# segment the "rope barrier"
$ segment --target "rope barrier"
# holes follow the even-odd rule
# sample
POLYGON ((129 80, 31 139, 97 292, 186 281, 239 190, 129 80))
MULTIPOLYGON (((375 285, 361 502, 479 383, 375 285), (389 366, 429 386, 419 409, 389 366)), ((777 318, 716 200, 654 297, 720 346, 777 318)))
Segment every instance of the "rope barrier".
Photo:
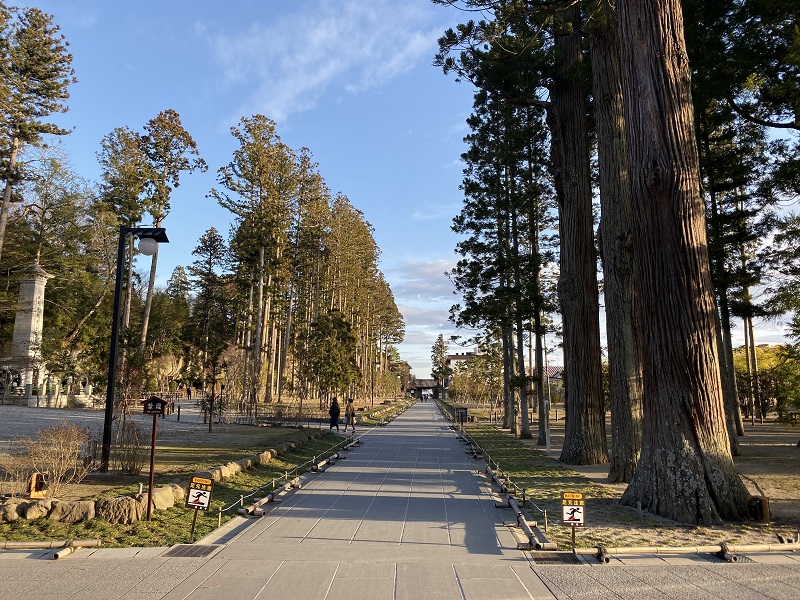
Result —
MULTIPOLYGON (((478 449, 483 456, 488 468, 494 472, 498 479, 498 483, 501 483, 507 489, 513 489, 521 495, 521 503, 524 508, 526 504, 530 506, 535 510, 542 514, 544 525, 544 530, 546 533, 548 527, 547 514, 547 510, 541 507, 532 500, 526 490, 514 482, 508 473, 504 472, 500 467, 499 462, 493 459, 489 453, 476 442, 474 438, 465 431, 459 432, 467 441, 473 449, 478 449), (492 469, 492 463, 494 463, 494 469, 492 469)), ((443 413, 453 420, 448 411, 444 410, 441 404, 438 404, 443 413)))
MULTIPOLYGON (((249 493, 240 496, 240 498, 229 505, 219 509, 219 517, 221 520, 221 514, 230 510, 244 505, 244 500, 253 497, 270 486, 270 492, 274 492, 278 486, 274 477, 270 482, 256 488, 249 493)), ((347 445, 352 441, 349 439, 344 439, 320 454, 316 455, 313 459, 296 466, 291 470, 295 477, 296 477, 299 470, 303 469, 318 462, 318 458, 336 454, 340 448, 347 445)), ((288 480, 289 471, 285 471, 284 478, 288 480)))

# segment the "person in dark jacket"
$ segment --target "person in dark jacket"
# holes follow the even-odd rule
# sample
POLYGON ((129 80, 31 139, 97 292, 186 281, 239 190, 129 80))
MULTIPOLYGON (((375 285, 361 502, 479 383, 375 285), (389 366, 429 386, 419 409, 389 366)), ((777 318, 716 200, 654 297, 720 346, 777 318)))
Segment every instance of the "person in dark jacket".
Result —
POLYGON ((336 429, 339 433, 339 427, 340 407, 336 397, 333 397, 329 411, 330 419, 330 426, 331 432, 335 426, 336 429))

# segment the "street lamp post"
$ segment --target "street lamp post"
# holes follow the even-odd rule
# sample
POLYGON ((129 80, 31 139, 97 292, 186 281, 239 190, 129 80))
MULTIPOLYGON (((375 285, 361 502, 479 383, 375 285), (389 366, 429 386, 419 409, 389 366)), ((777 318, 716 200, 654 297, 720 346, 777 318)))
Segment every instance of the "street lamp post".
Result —
POLYGON ((114 407, 115 388, 117 367, 118 342, 120 325, 120 311, 124 274, 125 252, 126 242, 129 238, 136 237, 140 238, 140 251, 147 255, 151 255, 155 253, 158 243, 165 243, 169 242, 164 228, 143 228, 120 226, 118 244, 113 311, 106 400, 103 433, 101 462, 100 470, 105 472, 109 468, 114 407))

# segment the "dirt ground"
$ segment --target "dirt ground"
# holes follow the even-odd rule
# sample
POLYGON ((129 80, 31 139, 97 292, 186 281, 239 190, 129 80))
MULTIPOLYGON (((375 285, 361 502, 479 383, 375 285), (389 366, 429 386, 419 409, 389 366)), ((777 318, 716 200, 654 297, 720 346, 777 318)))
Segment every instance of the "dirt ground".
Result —
MULTIPOLYGON (((191 405, 184 406, 180 422, 174 414, 158 420, 157 431, 156 474, 167 472, 189 473, 197 462, 219 459, 216 465, 237 458, 233 455, 248 449, 259 452, 268 448, 271 442, 265 442, 260 438, 271 437, 275 432, 272 428, 260 428, 221 423, 213 424, 213 434, 208 434, 208 426, 199 410, 191 405)), ((100 410, 45 409, 5 405, 0 407, 0 494, 7 493, 10 487, 8 481, 4 481, 3 466, 11 464, 15 459, 8 454, 13 451, 13 441, 17 438, 35 436, 37 430, 61 425, 65 421, 89 428, 94 439, 101 439, 104 414, 100 410)), ((143 473, 138 476, 121 475, 111 472, 107 473, 93 472, 80 483, 65 486, 63 498, 70 500, 92 497, 110 489, 141 483, 147 487, 149 467, 145 466, 143 473)), ((152 417, 136 414, 136 420, 146 433, 152 430, 152 417)), ((176 482, 187 478, 182 475, 176 478, 176 482)))
MULTIPOLYGON (((740 439, 741 455, 733 459, 750 494, 768 497, 772 522, 768 525, 749 523, 716 527, 686 527, 664 520, 647 516, 642 522, 638 519, 634 509, 620 506, 614 498, 600 502, 590 518, 590 526, 582 533, 583 545, 592 545, 594 539, 613 539, 616 545, 695 545, 720 543, 724 541, 739 543, 776 543, 776 533, 792 537, 800 528, 800 449, 797 445, 800 435, 800 428, 769 422, 763 424, 745 425, 745 436, 740 439)), ((254 445, 249 438, 254 429, 230 425, 216 427, 213 437, 213 449, 209 447, 210 439, 205 433, 207 427, 199 416, 189 413, 180 422, 168 419, 159 426, 158 444, 190 450, 224 452, 228 449, 234 451, 254 445)), ((93 427, 102 423, 102 415, 77 411, 72 415, 66 411, 0 406, 0 455, 4 454, 10 440, 19 435, 31 435, 36 427, 51 426, 66 417, 93 427)), ((101 473, 93 474, 82 483, 69 489, 70 498, 90 497, 112 488, 141 482, 147 484, 147 471, 137 478, 101 473)), ((591 480, 613 490, 615 499, 622 495, 625 485, 607 483, 607 465, 571 468, 591 480)), ((552 424, 551 450, 548 454, 555 462, 558 458, 563 438, 563 420, 552 424)))
MULTIPOLYGON (((777 542, 776 533, 790 538, 800 532, 800 449, 797 445, 800 438, 800 427, 775 423, 771 421, 763 424, 745 424, 745 435, 739 438, 741 455, 734 458, 734 462, 748 491, 755 496, 767 496, 771 518, 769 525, 752 522, 714 527, 686 527, 658 518, 648 517, 649 522, 662 523, 664 527, 646 530, 638 528, 634 510, 622 507, 613 499, 592 515, 591 521, 594 537, 612 536, 618 545, 697 545, 733 542, 740 544, 773 544, 777 542)), ((573 466, 569 467, 595 482, 603 485, 614 491, 614 497, 619 498, 625 490, 625 484, 611 484, 607 483, 608 465, 593 466, 573 466)), ((557 461, 560 454, 563 437, 563 421, 553 424, 550 457, 557 461)))
POLYGON ((745 426, 745 436, 740 439, 741 455, 733 459, 746 485, 752 494, 769 497, 771 511, 778 522, 784 521, 791 526, 800 528, 800 448, 797 444, 800 437, 800 427, 770 423, 745 426))

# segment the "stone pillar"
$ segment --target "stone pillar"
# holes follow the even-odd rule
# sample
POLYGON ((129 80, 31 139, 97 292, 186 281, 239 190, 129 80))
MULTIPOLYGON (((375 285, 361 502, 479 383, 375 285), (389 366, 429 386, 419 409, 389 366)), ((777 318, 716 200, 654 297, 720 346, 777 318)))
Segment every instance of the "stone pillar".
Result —
POLYGON ((34 382, 34 374, 37 364, 41 359, 41 346, 43 323, 45 283, 53 276, 45 272, 38 264, 25 270, 20 281, 20 288, 18 305, 15 320, 12 341, 12 358, 21 375, 20 385, 26 390, 26 395, 30 398, 30 390, 34 387, 40 387, 43 375, 40 371, 38 375, 38 380, 34 382))

